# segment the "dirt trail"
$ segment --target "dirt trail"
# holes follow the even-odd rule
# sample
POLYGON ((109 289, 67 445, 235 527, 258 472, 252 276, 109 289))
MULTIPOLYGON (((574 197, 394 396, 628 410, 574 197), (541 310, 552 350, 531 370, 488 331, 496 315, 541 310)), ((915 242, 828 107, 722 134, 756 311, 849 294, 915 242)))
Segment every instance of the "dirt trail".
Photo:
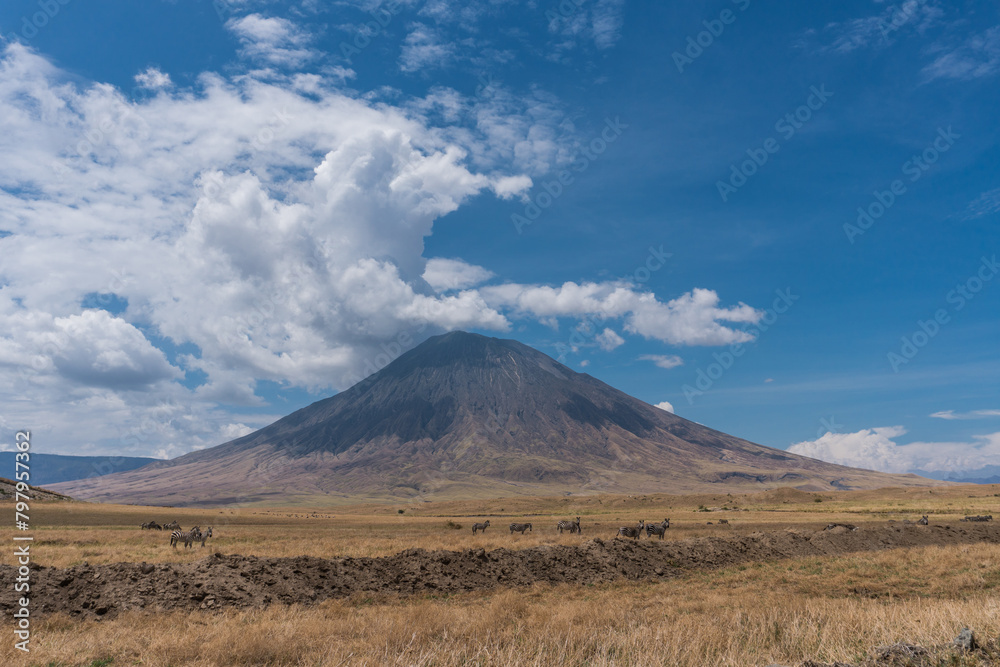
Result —
MULTIPOLYGON (((741 563, 805 556, 822 556, 905 547, 1000 542, 1000 524, 960 524, 924 526, 904 525, 823 531, 791 530, 695 538, 681 541, 594 539, 577 546, 542 546, 519 550, 428 551, 414 548, 386 558, 266 558, 216 553, 193 563, 159 564, 146 575, 139 564, 81 565, 65 569, 31 566, 31 615, 64 612, 76 617, 107 618, 127 609, 213 609, 313 602, 365 592, 394 592, 402 595, 433 592, 452 593, 502 587, 520 587, 538 582, 587 584, 622 579, 660 579, 680 576, 691 569, 709 569, 741 563)), ((6 615, 14 610, 16 568, 5 564, 0 567, 0 611, 6 615)))

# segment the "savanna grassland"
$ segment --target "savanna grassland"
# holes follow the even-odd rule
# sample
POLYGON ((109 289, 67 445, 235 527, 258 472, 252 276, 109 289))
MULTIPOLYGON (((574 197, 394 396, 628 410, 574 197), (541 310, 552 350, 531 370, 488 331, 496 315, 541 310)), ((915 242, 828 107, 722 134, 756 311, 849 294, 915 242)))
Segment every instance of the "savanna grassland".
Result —
MULTIPOLYGON (((462 664, 713 665, 797 664, 803 660, 861 662, 877 647, 903 641, 932 648, 949 642, 964 627, 974 628, 986 649, 943 664, 990 664, 1000 632, 1000 543, 947 544, 926 546, 819 557, 790 557, 718 568, 688 569, 667 580, 621 580, 590 584, 544 584, 452 594, 366 593, 311 603, 222 610, 125 611, 103 620, 82 620, 57 613, 34 619, 31 655, 24 657, 8 641, 0 646, 2 664, 75 665, 458 665, 462 664)), ((389 556, 415 547, 430 550, 510 549, 583 544, 595 538, 610 541, 618 525, 671 518, 665 541, 788 530, 814 532, 835 521, 873 529, 928 514, 931 524, 954 524, 966 514, 1000 514, 1000 486, 954 486, 820 494, 784 490, 745 495, 571 497, 342 507, 335 509, 228 508, 188 509, 61 503, 36 504, 32 509, 35 563, 59 568, 127 562, 194 563, 215 553, 278 557, 313 556, 327 559, 389 556), (148 520, 214 527, 207 548, 170 549, 168 532, 141 531, 138 524, 148 520), (583 536, 556 533, 556 520, 582 516, 583 536), (532 533, 510 536, 507 523, 532 522, 532 533), (472 522, 491 520, 485 535, 471 535, 472 522)))

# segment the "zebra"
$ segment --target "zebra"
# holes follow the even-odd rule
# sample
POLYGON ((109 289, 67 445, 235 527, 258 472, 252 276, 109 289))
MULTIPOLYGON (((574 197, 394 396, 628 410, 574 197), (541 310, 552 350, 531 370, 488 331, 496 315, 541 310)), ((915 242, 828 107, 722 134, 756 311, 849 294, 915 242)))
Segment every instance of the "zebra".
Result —
POLYGON ((518 532, 522 534, 522 536, 526 529, 529 533, 532 531, 532 523, 511 523, 509 527, 510 529, 510 534, 513 534, 514 532, 518 532))
POLYGON ((645 528, 648 538, 655 534, 662 540, 664 537, 665 530, 669 527, 670 519, 664 519, 661 523, 657 524, 649 523, 645 523, 645 528))
POLYGON ((485 532, 486 528, 490 526, 490 521, 486 520, 485 522, 481 523, 474 523, 472 526, 472 531, 474 535, 480 531, 485 532))
POLYGON ((168 524, 164 524, 163 528, 171 530, 179 530, 182 528, 179 524, 175 519, 172 523, 168 524))
POLYGON ((155 522, 156 521, 151 521, 148 525, 149 530, 155 530, 162 531, 163 527, 155 522))
POLYGON ((568 530, 571 533, 583 533, 580 524, 580 518, 578 515, 575 521, 568 521, 562 520, 557 523, 557 528, 561 535, 564 530, 568 530))
POLYGON ((638 540, 644 527, 644 520, 639 520, 637 527, 620 527, 616 536, 615 537, 621 536, 638 540))
POLYGON ((202 538, 202 534, 199 527, 195 526, 189 531, 187 531, 189 537, 184 540, 185 544, 185 548, 190 548, 194 542, 202 538))
POLYGON ((141 524, 141 528, 142 530, 151 529, 150 523, 148 522, 146 522, 141 524))
POLYGON ((916 521, 917 525, 928 525, 929 521, 928 522, 928 517, 927 515, 923 515, 920 520, 916 521))
POLYGON ((183 540, 185 548, 189 548, 194 541, 201 539, 201 533, 199 528, 196 526, 189 531, 174 530, 171 535, 171 546, 175 547, 183 540))
MULTIPOLYGON (((201 547, 204 547, 206 542, 206 538, 212 537, 213 532, 210 525, 205 532, 200 534, 201 547)), ((199 538, 195 538, 196 540, 199 538)))

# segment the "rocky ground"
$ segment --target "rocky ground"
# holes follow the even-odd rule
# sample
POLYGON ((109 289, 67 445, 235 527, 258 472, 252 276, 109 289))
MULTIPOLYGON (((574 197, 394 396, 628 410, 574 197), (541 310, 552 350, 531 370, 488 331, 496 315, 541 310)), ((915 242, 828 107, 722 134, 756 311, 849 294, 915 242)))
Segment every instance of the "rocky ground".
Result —
MULTIPOLYGON (((826 663, 809 660, 800 663, 797 667, 971 667, 990 667, 1000 664, 1000 640, 985 639, 977 636, 973 630, 965 628, 949 643, 929 647, 905 643, 876 647, 869 652, 869 656, 861 663, 826 663)), ((787 667, 783 665, 772 664, 767 667, 787 667)))

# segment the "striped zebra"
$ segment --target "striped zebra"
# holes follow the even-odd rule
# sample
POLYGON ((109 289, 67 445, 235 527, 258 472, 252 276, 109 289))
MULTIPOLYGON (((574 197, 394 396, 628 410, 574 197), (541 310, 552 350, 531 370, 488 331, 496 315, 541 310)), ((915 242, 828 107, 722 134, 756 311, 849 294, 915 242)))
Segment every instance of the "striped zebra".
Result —
POLYGON ((201 547, 204 547, 206 542, 207 538, 212 537, 213 532, 211 526, 209 526, 206 531, 200 534, 201 547))
POLYGON ((615 537, 621 536, 638 540, 644 527, 644 520, 639 520, 637 527, 620 527, 616 536, 615 537))
POLYGON ((490 526, 490 521, 486 520, 485 522, 481 523, 474 523, 472 526, 472 531, 474 535, 480 531, 485 532, 486 528, 490 526))
POLYGON ((580 517, 578 516, 575 521, 570 521, 562 520, 558 522, 557 527, 560 534, 565 530, 567 530, 571 533, 582 533, 580 525, 580 517))
POLYGON ((201 533, 199 528, 195 525, 191 530, 187 531, 174 530, 171 535, 171 546, 175 548, 183 540, 185 548, 190 548, 193 542, 201 539, 201 533))
POLYGON ((648 523, 645 524, 645 528, 648 538, 655 534, 659 536, 659 539, 663 539, 665 531, 669 527, 670 519, 664 519, 664 521, 658 524, 648 523))
POLYGON ((915 522, 919 525, 928 525, 929 521, 928 522, 928 517, 927 515, 923 515, 919 521, 915 522))
POLYGON ((182 528, 179 524, 175 519, 172 523, 168 524, 164 524, 163 528, 165 529, 172 530, 179 530, 182 528))
POLYGON ((518 532, 522 534, 526 531, 531 532, 532 530, 532 523, 511 523, 509 527, 510 529, 510 533, 518 532))

